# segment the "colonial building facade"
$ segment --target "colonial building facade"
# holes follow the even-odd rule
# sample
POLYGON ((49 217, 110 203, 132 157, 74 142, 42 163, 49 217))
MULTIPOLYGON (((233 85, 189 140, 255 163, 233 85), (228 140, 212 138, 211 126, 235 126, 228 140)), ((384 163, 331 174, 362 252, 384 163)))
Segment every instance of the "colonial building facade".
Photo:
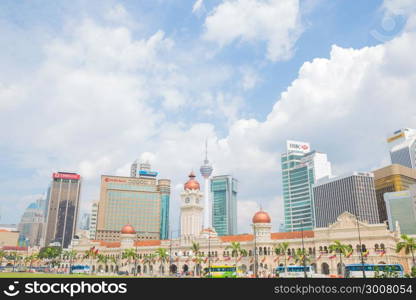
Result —
POLYGON ((271 220, 267 212, 261 211, 256 213, 252 220, 253 234, 248 234, 228 236, 218 236, 212 229, 205 229, 191 240, 187 238, 178 238, 170 240, 151 240, 145 241, 137 239, 137 234, 132 226, 128 225, 122 228, 119 242, 92 241, 87 239, 74 240, 72 247, 78 254, 76 263, 91 264, 93 272, 102 273, 112 273, 123 271, 144 276, 157 275, 164 276, 177 273, 196 274, 209 265, 237 265, 248 276, 254 274, 256 261, 259 276, 269 276, 273 274, 276 267, 283 264, 292 265, 299 264, 294 258, 296 251, 302 248, 302 240, 310 264, 315 266, 318 274, 329 275, 341 274, 339 256, 329 252, 329 246, 335 241, 339 241, 343 244, 351 245, 354 250, 351 256, 342 258, 344 264, 361 263, 360 245, 358 237, 359 229, 364 256, 365 263, 395 263, 402 264, 408 273, 412 262, 411 256, 403 253, 395 253, 396 245, 400 240, 400 228, 394 232, 389 231, 385 224, 370 224, 359 221, 351 214, 346 212, 339 216, 336 222, 326 228, 320 228, 313 231, 275 233, 271 232, 271 220), (113 259, 104 264, 95 259, 84 259, 84 254, 91 249, 113 259), (233 242, 240 243, 241 248, 246 250, 247 256, 235 255, 228 247, 233 242), (122 258, 122 253, 127 249, 135 249, 139 257, 135 261, 122 258), (164 248, 170 256, 164 261, 155 257, 149 260, 150 255, 155 254, 158 248, 164 248), (274 250, 278 244, 286 241, 289 245, 286 255, 276 254, 274 250), (197 243, 199 247, 199 253, 192 253, 192 243, 197 243))

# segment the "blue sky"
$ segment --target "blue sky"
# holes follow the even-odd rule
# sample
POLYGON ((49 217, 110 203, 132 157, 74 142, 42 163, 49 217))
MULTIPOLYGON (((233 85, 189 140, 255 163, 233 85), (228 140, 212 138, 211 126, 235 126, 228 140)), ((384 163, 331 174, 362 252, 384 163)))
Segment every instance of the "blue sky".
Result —
POLYGON ((390 1, 269 0, 189 1, 160 0, 156 1, 25 1, 3 0, 0 5, 0 116, 4 130, 0 140, 1 223, 16 223, 27 205, 46 190, 52 171, 75 171, 83 175, 82 210, 87 212, 91 201, 98 200, 99 176, 103 174, 127 175, 130 162, 138 158, 149 159, 163 177, 172 178, 172 227, 177 226, 179 192, 189 170, 199 168, 203 158, 203 142, 207 137, 216 174, 231 173, 240 180, 239 209, 240 232, 248 231, 250 218, 260 204, 272 214, 275 230, 282 217, 279 155, 284 149, 286 139, 307 140, 315 149, 328 153, 336 174, 373 169, 389 163, 385 137, 397 128, 416 126, 416 121, 405 107, 414 105, 414 90, 411 83, 415 72, 413 64, 402 64, 414 44, 414 6, 408 0, 390 1), (376 88, 389 83, 388 91, 376 88), (383 120, 387 113, 391 114, 388 121, 383 120), (390 113, 395 100, 396 110, 390 113))

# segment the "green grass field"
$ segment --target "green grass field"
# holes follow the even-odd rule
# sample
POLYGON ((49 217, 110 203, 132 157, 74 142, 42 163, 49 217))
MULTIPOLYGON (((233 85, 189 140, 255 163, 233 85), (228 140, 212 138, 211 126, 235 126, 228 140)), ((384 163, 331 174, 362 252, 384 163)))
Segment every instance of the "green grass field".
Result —
POLYGON ((126 276, 120 276, 116 275, 112 276, 88 275, 80 274, 52 274, 38 273, 10 272, 3 272, 5 273, 0 273, 0 278, 132 278, 134 277, 126 276))

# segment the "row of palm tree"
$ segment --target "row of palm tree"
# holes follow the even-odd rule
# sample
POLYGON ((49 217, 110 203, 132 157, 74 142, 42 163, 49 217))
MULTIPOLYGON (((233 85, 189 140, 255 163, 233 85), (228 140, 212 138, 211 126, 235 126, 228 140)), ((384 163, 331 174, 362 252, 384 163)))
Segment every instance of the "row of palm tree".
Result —
MULTIPOLYGON (((28 263, 30 270, 35 262, 44 260, 50 267, 59 264, 59 259, 64 259, 69 261, 69 270, 71 270, 73 263, 77 256, 77 252, 74 250, 61 251, 60 247, 44 247, 37 253, 33 253, 24 257, 16 252, 7 252, 0 249, 0 267, 5 257, 9 261, 13 261, 13 271, 17 262, 23 260, 26 267, 28 263)), ((407 255, 411 254, 414 269, 416 265, 415 255, 416 245, 416 239, 403 234, 400 241, 396 246, 396 253, 403 252, 407 255)), ((170 257, 168 251, 164 248, 158 248, 154 253, 143 255, 143 264, 149 266, 155 263, 157 258, 164 267, 169 261, 170 257)), ((329 247, 330 251, 339 257, 340 266, 343 266, 343 257, 349 256, 353 251, 352 246, 343 244, 339 241, 334 241, 329 247)), ((92 248, 86 251, 83 257, 85 259, 90 259, 91 266, 94 259, 100 263, 106 265, 109 263, 117 264, 117 260, 113 257, 100 254, 92 248)), ((231 254, 235 259, 234 264, 236 269, 239 261, 238 257, 247 256, 247 250, 242 248, 240 242, 233 242, 224 249, 231 250, 231 254)), ((193 242, 190 249, 195 255, 193 261, 195 262, 194 271, 198 275, 198 267, 205 260, 200 250, 200 244, 193 242)), ((296 263, 308 265, 311 260, 310 255, 303 249, 299 249, 292 255, 296 263)), ((125 249, 122 254, 122 258, 127 260, 130 263, 134 262, 136 273, 137 269, 137 261, 139 257, 137 249, 125 249)), ((289 247, 288 241, 277 244, 274 248, 275 255, 284 255, 284 267, 287 268, 287 254, 289 247)))

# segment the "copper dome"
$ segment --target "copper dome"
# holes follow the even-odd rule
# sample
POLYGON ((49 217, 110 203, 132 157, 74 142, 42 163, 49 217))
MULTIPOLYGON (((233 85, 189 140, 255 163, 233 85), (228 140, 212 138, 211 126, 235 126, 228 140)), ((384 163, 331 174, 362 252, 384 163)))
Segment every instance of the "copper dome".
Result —
POLYGON ((134 227, 130 225, 126 225, 121 229, 121 233, 124 234, 135 234, 136 232, 134 228, 132 228, 134 227))
POLYGON ((252 222, 255 223, 271 223, 271 219, 268 213, 264 211, 258 211, 253 217, 252 222))
POLYGON ((200 186, 199 182, 195 180, 195 175, 192 171, 189 175, 189 180, 185 183, 184 188, 186 190, 200 190, 200 186))

